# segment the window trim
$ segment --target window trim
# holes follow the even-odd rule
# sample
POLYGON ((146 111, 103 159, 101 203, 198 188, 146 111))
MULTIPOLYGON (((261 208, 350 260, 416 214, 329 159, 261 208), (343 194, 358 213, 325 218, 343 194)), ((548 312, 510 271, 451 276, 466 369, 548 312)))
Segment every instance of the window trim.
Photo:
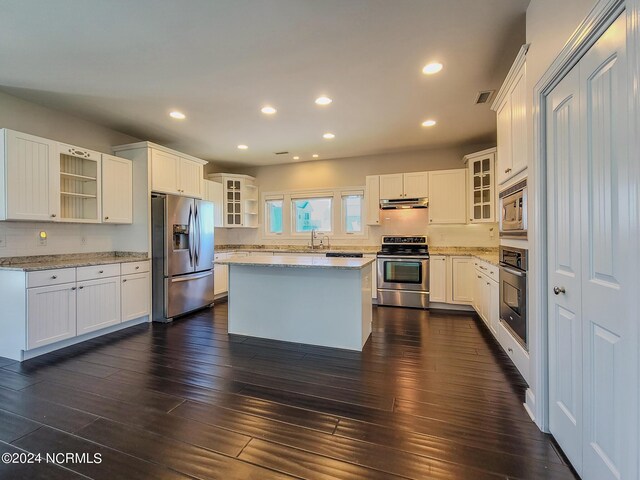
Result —
POLYGON ((341 202, 340 209, 340 218, 344 235, 351 237, 359 237, 363 236, 365 229, 365 214, 364 209, 365 207, 364 190, 358 191, 342 191, 340 198, 341 202), (347 213, 345 203, 345 199, 348 197, 353 197, 356 196, 360 197, 360 230, 356 232, 351 232, 347 231, 347 213))
POLYGON ((290 233, 292 237, 310 237, 310 231, 302 232, 298 232, 297 229, 296 220, 297 220, 294 209, 294 202, 307 199, 329 199, 331 203, 330 210, 330 231, 325 231, 317 230, 319 235, 323 235, 332 236, 335 232, 335 221, 334 217, 335 207, 335 194, 325 194, 323 195, 316 195, 312 196, 306 195, 302 196, 292 195, 290 198, 290 233))
POLYGON ((265 236, 274 237, 282 237, 285 231, 285 204, 284 195, 265 195, 262 201, 263 207, 264 228, 264 232, 265 236), (268 205, 270 201, 282 201, 282 232, 273 232, 269 230, 270 222, 270 217, 268 205))

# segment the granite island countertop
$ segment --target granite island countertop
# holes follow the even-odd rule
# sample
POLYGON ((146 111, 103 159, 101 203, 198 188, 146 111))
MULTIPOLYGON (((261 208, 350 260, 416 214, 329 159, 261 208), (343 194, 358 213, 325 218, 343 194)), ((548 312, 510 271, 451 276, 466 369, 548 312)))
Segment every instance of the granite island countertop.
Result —
POLYGON ((32 256, 10 257, 0 258, 0 270, 13 270, 29 272, 55 269, 102 265, 116 263, 127 263, 148 260, 148 252, 94 252, 92 253, 32 256))
POLYGON ((323 257, 301 258, 273 255, 275 256, 260 256, 231 258, 223 260, 218 260, 214 262, 215 264, 228 265, 235 265, 265 267, 288 268, 313 268, 336 269, 361 269, 375 262, 375 258, 339 258, 323 257))

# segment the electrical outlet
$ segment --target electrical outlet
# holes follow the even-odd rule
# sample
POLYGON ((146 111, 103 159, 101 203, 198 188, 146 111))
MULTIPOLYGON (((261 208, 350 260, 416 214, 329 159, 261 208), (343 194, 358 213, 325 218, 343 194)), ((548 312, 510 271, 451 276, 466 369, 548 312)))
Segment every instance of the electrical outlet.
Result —
POLYGON ((6 235, 4 234, 0 234, 0 248, 6 247, 6 235))

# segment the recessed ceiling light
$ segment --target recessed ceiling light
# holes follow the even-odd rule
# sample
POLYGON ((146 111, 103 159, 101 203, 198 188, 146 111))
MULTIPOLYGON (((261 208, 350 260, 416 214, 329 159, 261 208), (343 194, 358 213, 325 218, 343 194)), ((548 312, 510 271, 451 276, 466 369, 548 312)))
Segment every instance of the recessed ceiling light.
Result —
POLYGON ((335 138, 335 134, 327 132, 323 134, 323 138, 327 139, 331 139, 335 138))
POLYGON ((320 156, 317 154, 313 154, 312 156, 313 158, 317 158, 320 156))
POLYGON ((186 118, 186 115, 181 112, 177 111, 173 111, 169 113, 170 117, 181 120, 186 118))
POLYGON ((274 114, 278 111, 273 107, 268 105, 261 108, 261 112, 265 114, 270 115, 274 114))
POLYGON ((427 120, 423 122, 422 121, 422 126, 426 127, 430 127, 436 125, 437 122, 434 120, 427 120))
POLYGON ((243 144, 239 144, 238 146, 237 144, 237 148, 241 150, 244 150, 248 149, 248 146, 243 144))
POLYGON ((298 156, 293 156, 294 161, 295 160, 299 160, 301 158, 298 156))
POLYGON ((319 96, 315 101, 316 104, 321 105, 327 105, 331 103, 332 103, 333 100, 330 98, 326 96, 319 96))
POLYGON ((422 71, 424 74, 431 75, 439 72, 443 69, 443 65, 440 63, 434 62, 428 64, 423 67, 422 71))

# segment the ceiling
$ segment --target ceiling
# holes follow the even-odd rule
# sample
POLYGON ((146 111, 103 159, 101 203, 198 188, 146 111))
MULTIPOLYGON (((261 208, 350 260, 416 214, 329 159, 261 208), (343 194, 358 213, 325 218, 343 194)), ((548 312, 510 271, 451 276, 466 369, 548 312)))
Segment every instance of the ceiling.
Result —
POLYGON ((0 89, 10 94, 86 118, 135 137, 160 143, 210 161, 248 165, 262 165, 291 162, 296 154, 303 162, 316 153, 322 159, 495 141, 495 116, 488 105, 473 104, 478 90, 498 89, 524 39, 524 15, 529 0, 114 0, 3 0, 0 28, 0 89), (444 63, 444 70, 428 77, 420 69, 431 61, 444 63), (324 93, 334 100, 330 106, 318 107, 313 100, 324 93), (263 115, 259 109, 268 103, 279 110, 274 116, 263 115), (186 120, 174 120, 167 115, 172 109, 186 113, 186 120), (433 117, 438 124, 425 129, 420 122, 433 117), (326 131, 337 135, 332 141, 321 138, 326 131), (237 150, 238 143, 250 146, 246 151, 237 150), (286 150, 288 155, 273 155, 286 150))

